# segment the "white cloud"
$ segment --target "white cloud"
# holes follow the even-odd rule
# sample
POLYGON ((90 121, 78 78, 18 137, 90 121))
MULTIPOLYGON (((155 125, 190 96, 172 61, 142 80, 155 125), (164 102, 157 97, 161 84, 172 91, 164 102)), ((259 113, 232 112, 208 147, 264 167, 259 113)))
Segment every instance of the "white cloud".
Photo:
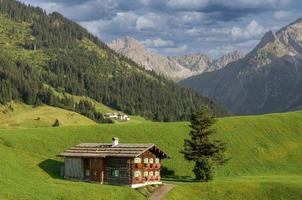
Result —
POLYGON ((141 41, 146 47, 151 48, 167 47, 175 45, 173 44, 175 43, 171 40, 162 40, 161 38, 157 38, 155 39, 147 39, 143 41, 141 41))
POLYGON ((201 30, 195 27, 194 27, 192 28, 191 28, 187 30, 185 30, 185 33, 190 36, 196 36, 200 35, 201 32, 199 31, 201 30))
POLYGON ((283 6, 287 5, 292 1, 290 0, 280 0, 279 2, 281 6, 283 6))
POLYGON ((139 30, 141 30, 153 28, 155 27, 155 24, 149 19, 143 16, 141 16, 137 19, 136 24, 136 28, 139 30))
POLYGON ((187 24, 194 23, 196 24, 201 22, 206 16, 207 15, 201 12, 192 11, 190 12, 181 12, 177 13, 177 20, 182 23, 187 24))
POLYGON ((234 0, 230 1, 224 0, 172 0, 167 3, 169 7, 177 9, 192 10, 196 10, 209 7, 221 6, 231 8, 257 8, 273 6, 280 4, 280 5, 284 5, 288 4, 290 0, 234 0))
POLYGON ((224 45, 212 48, 208 51, 206 52, 210 55, 215 58, 217 58, 221 56, 232 52, 236 50, 239 50, 243 52, 243 53, 247 53, 248 52, 259 43, 259 40, 253 39, 251 40, 247 40, 242 42, 229 44, 224 45))
POLYGON ((290 18, 293 14, 291 11, 287 11, 279 10, 280 11, 276 11, 274 14, 274 18, 277 20, 282 20, 290 18))
POLYGON ((253 20, 244 28, 242 28, 235 26, 231 29, 231 34, 234 40, 243 39, 250 39, 258 37, 264 34, 267 30, 260 24, 257 21, 253 20))
POLYGON ((204 6, 209 3, 209 0, 174 0, 172 1, 168 1, 168 6, 169 6, 173 8, 192 9, 197 8, 198 8, 202 6, 204 6))
POLYGON ((105 27, 109 25, 109 22, 107 21, 99 20, 95 20, 93 21, 88 21, 80 22, 80 24, 93 34, 97 36, 101 37, 101 34, 100 34, 104 29, 105 27))
POLYGON ((213 48, 208 50, 207 53, 213 57, 213 58, 217 58, 228 53, 232 52, 236 50, 234 46, 230 45, 223 45, 225 46, 215 47, 213 48))
POLYGON ((22 0, 20 1, 26 4, 33 4, 37 6, 41 7, 47 11, 49 13, 54 11, 58 11, 61 10, 62 6, 62 5, 56 2, 39 2, 33 1, 33 2, 30 0, 22 0))
POLYGON ((177 54, 184 53, 188 48, 188 46, 187 45, 183 45, 178 47, 164 48, 163 51, 164 53, 169 54, 177 54))
POLYGON ((112 19, 104 20, 102 19, 90 21, 83 21, 79 23, 86 28, 91 32, 102 39, 104 39, 108 40, 108 39, 112 40, 114 38, 109 38, 105 36, 114 36, 115 34, 130 35, 136 30, 136 23, 139 16, 132 12, 118 12, 112 19))

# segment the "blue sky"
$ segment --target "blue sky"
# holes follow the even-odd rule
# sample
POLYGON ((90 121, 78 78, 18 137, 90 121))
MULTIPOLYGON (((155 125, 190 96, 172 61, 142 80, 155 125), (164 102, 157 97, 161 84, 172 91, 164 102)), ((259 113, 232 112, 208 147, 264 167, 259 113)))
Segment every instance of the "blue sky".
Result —
POLYGON ((103 41, 107 42, 119 37, 130 36, 135 38, 140 41, 149 48, 159 53, 166 55, 180 55, 201 52, 216 57, 235 50, 240 50, 246 52, 250 51, 259 41, 265 32, 269 30, 275 31, 302 16, 302 5, 301 0, 20 0, 26 3, 42 7, 49 12, 56 11, 79 23, 101 39, 103 41))

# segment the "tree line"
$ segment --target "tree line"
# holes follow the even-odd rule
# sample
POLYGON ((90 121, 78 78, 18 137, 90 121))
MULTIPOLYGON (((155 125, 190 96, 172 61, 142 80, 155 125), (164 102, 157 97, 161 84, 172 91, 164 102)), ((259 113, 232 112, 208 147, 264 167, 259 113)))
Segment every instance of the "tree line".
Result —
POLYGON ((79 25, 65 18, 58 13, 47 14, 42 9, 28 6, 14 0, 0 0, 0 12, 15 21, 29 23, 32 37, 23 42, 23 48, 29 51, 36 50, 42 51, 49 58, 46 64, 39 66, 33 66, 19 59, 10 59, 10 55, 5 54, 4 50, 0 51, 0 75, 1 79, 0 94, 0 103, 5 103, 12 100, 18 100, 33 105, 40 102, 50 105, 55 101, 54 106, 69 108, 68 100, 58 100, 45 89, 44 83, 63 93, 69 93, 73 95, 87 96, 113 108, 131 115, 139 115, 155 121, 169 121, 188 120, 195 109, 202 105, 207 105, 215 116, 222 116, 227 114, 226 110, 209 99, 198 94, 190 89, 184 88, 174 82, 152 72, 145 70, 129 59, 117 54, 79 25), (99 51, 85 48, 84 39, 96 46, 99 51))

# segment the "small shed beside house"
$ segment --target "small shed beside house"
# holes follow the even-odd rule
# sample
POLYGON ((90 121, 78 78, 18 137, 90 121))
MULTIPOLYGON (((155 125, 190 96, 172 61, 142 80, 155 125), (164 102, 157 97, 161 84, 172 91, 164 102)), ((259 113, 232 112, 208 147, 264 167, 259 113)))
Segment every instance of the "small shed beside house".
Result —
POLYGON ((89 181, 109 184, 122 185, 128 185, 133 188, 135 188, 151 184, 161 184, 161 177, 160 173, 161 169, 161 160, 169 157, 169 155, 157 147, 153 144, 120 144, 117 138, 113 138, 111 143, 87 143, 79 144, 63 152, 59 156, 64 157, 64 178, 85 181, 89 181))

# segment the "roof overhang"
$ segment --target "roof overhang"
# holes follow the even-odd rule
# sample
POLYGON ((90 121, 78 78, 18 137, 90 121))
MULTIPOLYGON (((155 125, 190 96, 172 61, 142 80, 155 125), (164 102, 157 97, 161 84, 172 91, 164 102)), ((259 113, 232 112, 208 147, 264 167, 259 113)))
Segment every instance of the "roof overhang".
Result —
POLYGON ((97 158, 97 157, 101 158, 112 157, 119 157, 132 158, 137 157, 141 155, 147 151, 149 151, 154 154, 158 157, 162 159, 167 158, 171 158, 168 154, 153 144, 120 144, 116 146, 111 146, 110 144, 100 143, 82 143, 84 144, 79 144, 66 150, 57 156, 62 157, 92 157, 97 158))
POLYGON ((167 159, 171 158, 169 154, 166 153, 159 148, 153 144, 154 145, 152 145, 148 148, 139 153, 136 157, 139 156, 147 151, 149 151, 156 155, 160 158, 163 159, 163 158, 167 158, 167 159))

